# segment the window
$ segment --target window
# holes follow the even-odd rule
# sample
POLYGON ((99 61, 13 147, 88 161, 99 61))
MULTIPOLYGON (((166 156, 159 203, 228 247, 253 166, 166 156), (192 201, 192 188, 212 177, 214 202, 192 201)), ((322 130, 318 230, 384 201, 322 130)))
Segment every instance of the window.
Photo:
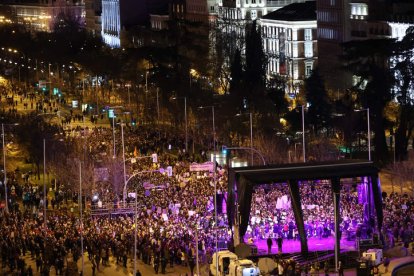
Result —
POLYGON ((312 29, 305 29, 304 32, 304 40, 307 41, 312 40, 312 29))
POLYGON ((256 4, 256 0, 252 0, 252 2, 251 0, 252 4, 256 4))
POLYGON ((255 10, 251 10, 251 19, 254 20, 257 18, 257 11, 255 10))
POLYGON ((305 63, 305 76, 306 78, 310 76, 312 73, 313 68, 313 64, 311 63, 305 63))
POLYGON ((310 41, 306 41, 304 45, 304 54, 306 58, 314 57, 313 56, 313 43, 310 41))
POLYGON ((298 33, 297 29, 292 29, 292 39, 293 41, 297 41, 298 39, 298 33))
POLYGON ((298 56, 298 46, 297 42, 293 42, 292 45, 292 57, 297 58, 298 56))
POLYGON ((364 19, 367 15, 368 17, 368 5, 364 3, 351 3, 351 13, 350 18, 353 19, 364 19))
POLYGON ((299 78, 299 74, 298 65, 297 61, 294 61, 293 66, 293 79, 296 80, 299 78))

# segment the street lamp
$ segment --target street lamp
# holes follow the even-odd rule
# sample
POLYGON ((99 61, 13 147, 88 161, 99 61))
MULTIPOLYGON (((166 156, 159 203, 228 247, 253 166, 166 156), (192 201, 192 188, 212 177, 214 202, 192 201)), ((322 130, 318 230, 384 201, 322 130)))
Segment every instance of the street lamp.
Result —
POLYGON ((17 123, 15 124, 3 124, 2 122, 2 138, 3 154, 4 178, 3 183, 4 181, 5 197, 5 210, 8 211, 8 207, 7 188, 7 179, 6 160, 6 147, 5 140, 4 125, 18 125, 17 123))
MULTIPOLYGON (((252 116, 252 112, 248 112, 250 113, 240 113, 236 114, 236 116, 240 116, 244 114, 249 114, 250 124, 250 146, 252 150, 253 148, 253 125, 252 116)), ((251 165, 254 165, 253 156, 253 151, 251 151, 251 165)))
POLYGON ((368 148, 368 157, 370 162, 371 160, 371 139, 370 132, 371 134, 370 127, 370 111, 369 106, 368 108, 356 110, 353 111, 358 112, 366 111, 367 113, 367 126, 368 148))
POLYGON ((81 243, 81 247, 82 265, 82 274, 83 276, 84 268, 84 255, 83 236, 83 220, 82 195, 82 164, 80 160, 79 161, 79 203, 80 221, 80 229, 81 243))
POLYGON ((49 62, 48 66, 49 78, 49 93, 51 93, 52 86, 51 81, 51 76, 52 74, 51 69, 51 65, 49 62))
POLYGON ((175 100, 180 99, 184 99, 185 115, 185 147, 187 153, 188 151, 188 125, 187 108, 187 97, 174 97, 171 99, 175 100))
POLYGON ((301 106, 302 123, 302 138, 303 154, 303 162, 306 163, 306 157, 305 140, 305 130, 304 113, 304 105, 301 106))
MULTIPOLYGON (((215 222, 215 227, 217 227, 217 199, 216 195, 217 193, 216 172, 216 144, 215 123, 215 116, 214 107, 213 105, 211 106, 203 106, 197 107, 200 109, 211 108, 212 112, 212 116, 213 136, 213 148, 214 152, 213 155, 213 173, 214 193, 214 208, 215 214, 214 212, 215 222)), ((215 236, 215 244, 216 260, 216 264, 218 264, 218 253, 217 255, 218 249, 218 234, 216 229, 215 236)), ((216 275, 218 275, 218 265, 216 265, 216 275)))
POLYGON ((134 226, 135 224, 134 231, 134 269, 133 274, 134 276, 136 275, 137 267, 137 189, 135 192, 135 196, 134 221, 134 226))
POLYGON ((46 205, 47 197, 46 193, 47 193, 45 177, 46 177, 46 156, 45 151, 46 153, 45 139, 43 139, 43 171, 44 169, 43 176, 43 190, 44 196, 43 204, 44 210, 44 228, 46 232, 47 226, 47 210, 46 205))
POLYGON ((301 143, 295 143, 294 146, 295 152, 294 156, 295 160, 295 162, 297 162, 297 158, 298 160, 297 155, 297 145, 301 145, 301 143))
POLYGON ((126 185, 127 181, 126 176, 126 172, 125 155, 124 138, 124 125, 122 121, 121 123, 121 129, 122 147, 123 164, 123 168, 124 186, 125 188, 123 192, 123 199, 125 205, 126 199, 126 185))

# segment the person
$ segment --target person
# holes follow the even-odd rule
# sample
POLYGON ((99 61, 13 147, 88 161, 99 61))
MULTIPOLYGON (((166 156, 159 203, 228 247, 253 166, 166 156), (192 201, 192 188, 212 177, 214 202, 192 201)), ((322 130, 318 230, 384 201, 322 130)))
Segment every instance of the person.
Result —
POLYGON ((135 276, 142 276, 142 275, 138 269, 137 270, 135 276))
POLYGON ((158 274, 159 268, 159 257, 157 256, 155 256, 154 261, 154 270, 155 274, 158 274))
POLYGON ((344 271, 343 266, 341 261, 339 261, 338 266, 338 276, 344 276, 344 271))
POLYGON ((281 255, 282 251, 283 238, 279 235, 277 239, 278 251, 279 255, 280 253, 281 255))
POLYGON ((192 276, 195 274, 193 274, 195 266, 195 261, 193 256, 190 256, 189 259, 190 274, 191 273, 190 275, 192 276))
POLYGON ((271 237, 268 237, 267 242, 268 249, 268 253, 271 254, 271 250, 273 243, 271 237))
POLYGON ((33 271, 31 266, 29 266, 27 270, 27 275, 29 276, 33 276, 33 271))
POLYGON ((324 266, 324 270, 325 276, 329 276, 329 265, 328 261, 325 261, 324 266))
POLYGON ((278 271, 278 275, 283 275, 284 273, 284 269, 282 263, 281 259, 280 261, 279 259, 277 267, 278 271))
POLYGON ((91 259, 92 271, 92 276, 94 276, 96 271, 96 263, 94 258, 91 259))
POLYGON ((167 273, 166 272, 167 261, 165 256, 162 256, 161 259, 161 273, 163 274, 167 273))

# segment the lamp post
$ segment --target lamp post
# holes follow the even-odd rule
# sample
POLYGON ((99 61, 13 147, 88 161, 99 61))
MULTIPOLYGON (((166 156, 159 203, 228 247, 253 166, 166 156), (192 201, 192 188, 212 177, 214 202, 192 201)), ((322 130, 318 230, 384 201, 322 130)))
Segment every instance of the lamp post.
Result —
POLYGON ((294 156, 295 161, 296 163, 298 158, 297 157, 297 145, 301 145, 301 143, 295 143, 294 146, 295 151, 294 156))
POLYGON ((128 108, 130 109, 131 108, 130 101, 130 89, 131 85, 132 84, 128 83, 125 85, 127 88, 128 102, 128 108))
MULTIPOLYGON (((185 147, 187 153, 188 151, 188 125, 187 108, 187 97, 182 97, 183 100, 184 98, 184 104, 185 120, 185 147)), ((174 97, 171 99, 176 100, 180 98, 181 97, 174 97)))
POLYGON ((123 122, 121 122, 121 129, 122 147, 123 165, 123 170, 124 186, 125 188, 123 192, 123 199, 125 205, 126 199, 126 185, 127 181, 126 176, 126 172, 125 155, 124 138, 123 122))
POLYGON ((83 217, 82 198, 82 165, 80 160, 79 163, 79 203, 80 221, 80 228, 81 246, 82 265, 82 274, 83 276, 84 268, 84 256, 83 237, 83 217))
POLYGON ((8 206, 7 189, 7 179, 6 162, 6 156, 5 139, 4 128, 4 124, 2 124, 2 135, 3 153, 3 157, 4 175, 4 181, 3 179, 5 190, 5 209, 7 213, 8 211, 8 206))
POLYGON ((197 225, 196 226, 196 230, 195 234, 196 244, 195 251, 196 249, 196 269, 197 275, 200 275, 199 262, 199 258, 198 241, 198 233, 199 229, 197 225))
POLYGON ((134 259, 134 269, 133 274, 134 276, 136 275, 137 267, 137 191, 135 191, 135 198, 134 223, 134 259))
POLYGON ((115 114, 113 114, 112 121, 113 138, 113 157, 115 160, 116 156, 116 148, 115 133, 115 114))
MULTIPOLYGON (((250 148, 253 149, 253 119, 252 121, 253 116, 252 112, 247 113, 245 114, 249 114, 250 126, 250 148)), ((251 165, 254 165, 253 152, 252 150, 251 153, 251 165)), ((239 113, 237 114, 236 115, 236 116, 240 116, 244 113, 239 113)))
POLYGON ((304 113, 304 105, 301 106, 302 123, 302 138, 303 154, 303 161, 305 164, 306 160, 306 156, 305 139, 305 130, 304 113))
POLYGON ((46 177, 46 164, 45 143, 45 139, 43 139, 43 188, 44 198, 43 202, 44 212, 44 228, 46 231, 47 227, 47 214, 46 209, 47 193, 45 177, 46 177))
POLYGON ((368 158, 370 162, 371 160, 371 138, 370 133, 371 135, 370 126, 370 111, 369 106, 368 108, 356 110, 354 111, 359 112, 366 111, 367 113, 367 128, 368 148, 368 158))
POLYGON ((159 89, 157 86, 156 92, 157 108, 157 122, 159 126, 160 123, 160 113, 159 98, 159 89))
MULTIPOLYGON (((216 144, 215 123, 215 113, 214 106, 202 106, 198 109, 211 108, 212 112, 212 116, 213 136, 213 152, 214 150, 213 157, 213 173, 214 193, 214 213, 215 229, 218 225, 217 224, 217 199, 216 195, 217 193, 216 172, 216 144)), ((218 253, 217 255, 218 249, 218 236, 217 229, 216 229, 215 236, 215 246, 216 260, 216 264, 218 264, 218 253)), ((216 275, 218 275, 218 265, 216 265, 216 275)))
POLYGON ((52 89, 51 80, 51 65, 49 62, 48 66, 49 80, 49 93, 51 93, 51 87, 52 89))

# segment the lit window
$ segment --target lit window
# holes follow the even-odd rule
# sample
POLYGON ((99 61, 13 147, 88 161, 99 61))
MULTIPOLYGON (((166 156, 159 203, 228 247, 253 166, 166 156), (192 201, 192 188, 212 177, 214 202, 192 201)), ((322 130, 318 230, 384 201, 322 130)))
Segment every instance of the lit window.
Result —
POLYGON ((304 32, 304 40, 307 41, 312 40, 312 29, 305 29, 304 32))
POLYGON ((354 19, 364 19, 364 17, 368 16, 368 5, 365 3, 351 3, 351 15, 350 17, 354 19))
POLYGON ((299 70, 298 66, 299 68, 297 61, 294 61, 293 66, 293 79, 297 80, 299 77, 299 72, 298 68, 299 70))
POLYGON ((298 56, 298 46, 297 42, 293 42, 292 45, 292 57, 297 58, 298 56))
POLYGON ((254 20, 257 18, 257 11, 255 10, 251 10, 251 19, 254 20))
POLYGON ((292 39, 293 41, 297 41, 298 39, 298 34, 297 29, 292 29, 292 39))
POLYGON ((305 57, 309 58, 312 57, 313 57, 313 43, 310 41, 306 41, 304 45, 304 53, 305 57))

